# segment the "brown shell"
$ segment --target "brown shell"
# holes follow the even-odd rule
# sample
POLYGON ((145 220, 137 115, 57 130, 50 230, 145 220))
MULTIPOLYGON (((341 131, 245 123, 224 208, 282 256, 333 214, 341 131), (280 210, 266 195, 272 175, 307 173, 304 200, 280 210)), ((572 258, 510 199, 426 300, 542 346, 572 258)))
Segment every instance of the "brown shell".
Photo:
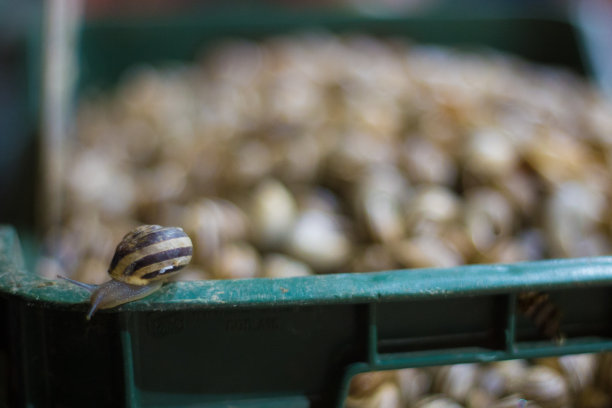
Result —
POLYGON ((133 285, 145 285, 152 281, 166 279, 174 274, 190 262, 193 250, 192 242, 185 232, 180 227, 164 227, 157 225, 142 225, 129 232, 118 245, 110 264, 108 271, 113 279, 133 285))
POLYGON ((520 393, 528 400, 532 400, 544 408, 566 408, 570 407, 570 396, 567 383, 563 376, 551 368, 543 366, 534 366, 527 370, 519 389, 520 393))

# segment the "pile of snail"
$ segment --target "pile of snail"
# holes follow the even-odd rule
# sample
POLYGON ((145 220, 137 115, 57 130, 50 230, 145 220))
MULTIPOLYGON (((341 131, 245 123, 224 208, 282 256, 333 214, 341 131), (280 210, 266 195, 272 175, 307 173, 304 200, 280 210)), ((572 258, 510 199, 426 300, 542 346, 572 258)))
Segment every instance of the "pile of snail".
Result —
MULTIPOLYGON (((446 48, 417 45, 398 38, 381 39, 359 34, 340 36, 320 32, 273 37, 260 42, 232 39, 209 51, 203 59, 191 64, 133 68, 111 92, 91 92, 78 104, 74 137, 66 148, 65 176, 60 186, 64 199, 63 216, 49 233, 46 245, 49 255, 40 261, 40 273, 51 278, 59 274, 90 284, 102 284, 116 245, 131 230, 142 224, 181 226, 194 243, 191 263, 171 279, 224 279, 301 276, 322 273, 375 271, 399 268, 448 267, 471 263, 502 263, 549 258, 592 256, 610 253, 612 246, 612 104, 579 77, 563 70, 534 65, 513 57, 490 52, 469 54, 446 48)), ((400 371, 361 397, 385 400, 406 399, 400 371)), ((477 405, 444 392, 436 379, 444 369, 405 371, 427 377, 426 392, 442 392, 451 404, 477 405)), ((529 390, 511 388, 481 398, 497 401, 516 393, 529 406, 560 406, 532 397, 529 390)), ((443 402, 422 402, 413 401, 419 407, 445 406, 443 402)), ((493 370, 494 365, 475 370, 493 370)))
POLYGON ((346 408, 398 408, 402 407, 427 408, 529 408, 602 408, 612 406, 612 396, 604 390, 610 390, 612 352, 597 356, 592 354, 570 355, 557 358, 540 358, 529 364, 524 359, 483 364, 460 364, 449 366, 405 369, 385 372, 375 372, 360 374, 352 379, 346 404, 346 408))

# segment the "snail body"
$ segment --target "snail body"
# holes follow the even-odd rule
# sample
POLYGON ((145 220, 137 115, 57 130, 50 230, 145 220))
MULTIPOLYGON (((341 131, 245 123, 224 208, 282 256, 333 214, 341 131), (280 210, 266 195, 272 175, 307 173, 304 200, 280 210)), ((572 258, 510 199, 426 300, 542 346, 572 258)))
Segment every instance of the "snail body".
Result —
POLYGON ((142 225, 127 233, 117 246, 108 270, 112 280, 100 285, 93 285, 87 284, 60 276, 61 278, 86 289, 91 292, 90 302, 91 306, 87 316, 88 321, 96 310, 110 308, 145 297, 159 289, 167 278, 173 275, 190 262, 193 250, 192 242, 185 232, 180 227, 164 227, 157 225, 142 225))

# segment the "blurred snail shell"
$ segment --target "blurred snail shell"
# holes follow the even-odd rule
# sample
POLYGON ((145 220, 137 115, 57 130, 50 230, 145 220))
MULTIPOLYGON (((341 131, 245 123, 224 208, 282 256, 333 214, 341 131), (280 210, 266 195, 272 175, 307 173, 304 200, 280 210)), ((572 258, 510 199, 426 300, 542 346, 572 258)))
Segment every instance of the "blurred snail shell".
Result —
POLYGON ((368 393, 359 396, 349 395, 345 403, 345 408, 396 408, 401 406, 401 399, 399 390, 397 384, 388 381, 382 383, 368 393))
POLYGON ((560 329, 562 314, 558 306, 549 299, 549 293, 533 291, 518 293, 517 300, 518 308, 521 313, 535 324, 541 334, 551 339, 555 340, 558 344, 562 344, 565 336, 560 329))
POLYGON ((87 316, 88 321, 96 310, 110 308, 147 296, 161 287, 165 279, 173 275, 190 262, 193 250, 192 242, 185 232, 180 227, 162 227, 158 225, 142 225, 126 234, 116 249, 108 270, 112 280, 100 285, 90 285, 60 276, 59 277, 91 291, 90 303, 91 308, 87 316))
POLYGON ((424 398, 420 400, 415 403, 414 408, 463 408, 460 404, 456 402, 451 399, 439 394, 435 394, 424 398))
POLYGON ((478 376, 476 387, 481 390, 494 397, 499 397, 507 393, 508 389, 509 389, 508 384, 510 381, 508 374, 504 372, 502 367, 498 367, 494 365, 489 365, 481 369, 478 376))
POLYGON ((261 271, 261 263, 259 254, 253 246, 245 242, 239 241, 240 242, 231 243, 221 247, 219 254, 214 261, 212 266, 213 272, 215 277, 225 279, 235 279, 254 278, 259 276, 261 271))
POLYGON ((591 386, 594 381, 595 371, 597 362, 595 354, 579 354, 577 355, 566 355, 558 358, 558 362, 562 372, 565 376, 571 391, 577 394, 591 386))
POLYGON ((314 273, 308 264, 305 263, 279 253, 271 253, 264 258, 262 268, 262 273, 264 277, 273 278, 282 278, 313 275, 314 273))
POLYGON ((391 251, 398 263, 404 267, 409 268, 446 267, 451 267, 463 264, 464 260, 459 252, 449 244, 440 240, 435 236, 416 236, 391 244, 391 251))
POLYGON ((356 249, 353 257, 352 258, 350 269, 355 272, 367 272, 387 270, 395 269, 398 265, 389 247, 383 244, 374 244, 356 249))
POLYGON ((520 389, 520 393, 528 400, 532 400, 544 408, 562 408, 570 406, 570 398, 568 386, 566 381, 561 374, 550 368, 543 366, 532 366, 527 372, 523 379, 520 389))
MULTIPOLYGON (((477 387, 473 387, 468 393, 466 397, 465 405, 471 408, 490 408, 495 401, 495 397, 489 393, 484 390, 477 387)), ((511 408, 515 408, 519 405, 517 405, 511 408)))
POLYGON ((417 401, 425 396, 431 387, 432 377, 430 373, 425 370, 418 368, 408 368, 395 371, 396 376, 396 380, 400 390, 403 406, 411 406, 417 401))
POLYGON ((512 394, 500 399, 493 404, 488 407, 493 408, 541 408, 535 402, 526 400, 527 399, 522 398, 520 394, 512 394))
POLYGON ((307 263, 319 272, 332 270, 341 266, 350 258, 352 251, 351 241, 341 222, 342 218, 336 215, 316 210, 306 210, 299 215, 289 235, 287 244, 289 254, 307 263))
POLYGON ((535 364, 550 367, 563 375, 573 396, 576 396, 593 384, 594 380, 597 362, 595 354, 578 354, 574 355, 566 355, 558 357, 549 357, 536 359, 535 364))
POLYGON ((508 174, 512 173, 518 161, 518 155, 508 136, 499 129, 495 128, 475 130, 467 141, 463 154, 467 169, 479 177, 504 177, 508 174))
POLYGON ((258 184, 253 193, 250 212, 253 225, 253 231, 256 241, 263 246, 268 248, 281 246, 284 241, 286 240, 297 217, 297 206, 295 198, 292 194, 281 182, 274 179, 268 179, 258 184))
POLYGON ((350 383, 349 392, 349 396, 359 398, 372 395, 385 383, 393 380, 395 373, 392 371, 377 371, 375 372, 367 372, 358 374, 353 377, 350 383))
POLYGON ((437 369, 433 381, 433 390, 442 394, 462 404, 465 400, 471 388, 472 389, 476 382, 478 373, 478 364, 454 364, 456 365, 442 366, 437 369))

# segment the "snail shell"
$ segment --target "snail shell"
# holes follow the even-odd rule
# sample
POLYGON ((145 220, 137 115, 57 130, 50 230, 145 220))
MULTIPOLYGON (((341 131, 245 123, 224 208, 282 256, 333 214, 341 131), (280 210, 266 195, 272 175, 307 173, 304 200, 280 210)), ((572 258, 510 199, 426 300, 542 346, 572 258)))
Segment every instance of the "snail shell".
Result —
POLYGON ((399 386, 400 392, 402 399, 403 406, 411 406, 426 395, 431 386, 432 380, 431 374, 426 370, 418 368, 408 368, 404 369, 396 370, 396 380, 399 386))
POLYGON ((447 397, 437 394, 423 398, 415 403, 414 408, 463 408, 460 404, 447 397))
POLYGON ((549 299, 549 293, 533 291, 519 293, 517 297, 518 308, 520 312, 537 326, 539 332, 543 335, 554 340, 560 344, 564 341, 564 336, 560 329, 562 314, 558 306, 549 299))
POLYGON ((388 381, 382 383, 369 393, 359 396, 349 395, 345 403, 345 408, 397 408, 401 406, 401 399, 399 390, 397 384, 388 381))
POLYGON ((465 401, 470 390, 476 383, 478 372, 478 364, 456 364, 448 366, 442 366, 437 369, 433 381, 433 390, 453 399, 454 400, 461 403, 465 401))
POLYGON ((273 278, 282 278, 313 275, 314 273, 308 264, 278 253, 271 253, 266 256, 263 261, 262 272, 264 277, 273 278))
POLYGON ((158 225, 142 225, 126 234, 116 249, 108 270, 112 280, 100 285, 91 285, 59 276, 91 292, 90 302, 91 308, 87 316, 88 321, 96 310, 114 307, 147 296, 161 287, 164 280, 175 274, 190 262, 193 250, 192 242, 185 232, 179 227, 162 227, 158 225))
POLYGON ((579 354, 575 355, 568 355, 557 357, 540 358, 535 361, 538 365, 550 367, 563 375, 566 380, 571 392, 573 396, 576 396, 592 385, 593 386, 597 362, 595 354, 579 354))
POLYGON ((366 372, 355 375, 351 381, 349 389, 349 396, 357 398, 364 398, 362 397, 373 395, 384 383, 392 381, 394 378, 394 372, 390 371, 377 371, 375 372, 366 372))
POLYGON ((544 408, 564 408, 570 406, 570 398, 568 386, 562 375, 550 368, 543 366, 533 366, 527 372, 520 387, 521 394, 528 400, 532 400, 544 408))
POLYGON ((113 279, 119 281, 134 285, 146 285, 153 281, 165 279, 174 274, 189 263, 191 259, 193 248, 191 240, 181 228, 175 227, 162 227, 158 225, 142 225, 127 233, 117 247, 109 267, 109 273, 113 279))

